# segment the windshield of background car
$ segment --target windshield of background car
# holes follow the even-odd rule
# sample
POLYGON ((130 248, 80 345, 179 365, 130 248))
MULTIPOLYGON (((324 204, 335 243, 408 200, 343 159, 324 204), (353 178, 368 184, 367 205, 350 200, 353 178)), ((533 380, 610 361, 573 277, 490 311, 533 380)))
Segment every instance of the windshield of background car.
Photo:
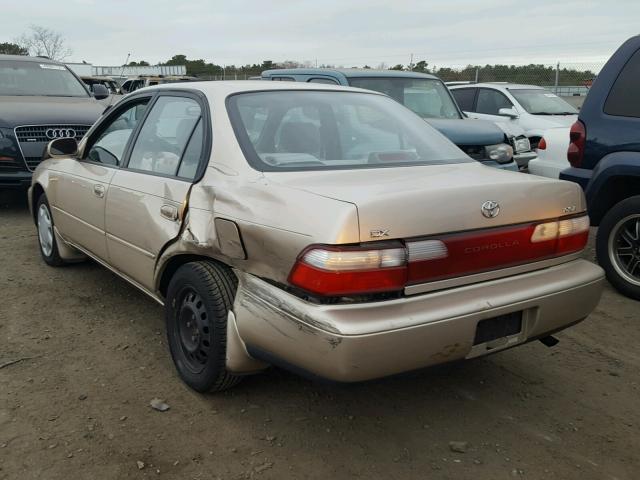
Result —
POLYGON ((578 114, 577 110, 567 102, 551 92, 543 89, 509 89, 510 92, 527 112, 531 114, 547 115, 578 114))
POLYGON ((423 118, 461 119, 461 115, 445 85, 440 80, 434 79, 392 78, 363 78, 355 77, 349 79, 349 84, 354 87, 362 88, 377 91, 387 95, 404 105, 423 118))
POLYGON ((236 94, 228 98, 228 111, 238 140, 249 163, 259 171, 326 170, 459 163, 471 161, 454 144, 409 110, 387 97, 375 94, 327 91, 267 91, 236 94))
POLYGON ((11 96, 50 96, 73 97, 88 97, 87 92, 80 81, 64 66, 55 64, 26 61, 0 60, 0 95, 11 96))

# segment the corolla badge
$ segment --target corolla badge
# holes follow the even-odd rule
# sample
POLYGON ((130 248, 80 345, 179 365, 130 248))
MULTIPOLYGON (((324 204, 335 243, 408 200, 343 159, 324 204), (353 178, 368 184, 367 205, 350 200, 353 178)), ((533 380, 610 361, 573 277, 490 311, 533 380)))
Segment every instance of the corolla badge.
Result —
POLYGON ((487 201, 482 204, 481 210, 483 215, 487 218, 493 218, 497 217, 500 212, 500 206, 498 202, 494 201, 487 201))

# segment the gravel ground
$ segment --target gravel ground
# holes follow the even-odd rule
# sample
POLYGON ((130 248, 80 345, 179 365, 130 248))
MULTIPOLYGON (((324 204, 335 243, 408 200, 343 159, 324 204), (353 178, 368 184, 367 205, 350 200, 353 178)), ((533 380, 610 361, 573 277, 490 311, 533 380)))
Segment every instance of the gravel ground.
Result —
POLYGON ((175 374, 164 337, 161 308, 125 282, 92 262, 56 269, 47 267, 39 257, 35 230, 21 197, 0 194, 0 366, 0 479, 95 479, 162 478, 189 479, 282 478, 487 479, 637 479, 640 475, 640 303, 624 298, 608 287, 598 309, 584 323, 559 334, 560 344, 550 349, 537 342, 488 357, 378 381, 354 385, 321 385, 277 369, 249 378, 228 393, 201 396, 185 387, 175 374), (162 413, 149 407, 153 398, 162 398, 171 408, 162 413))

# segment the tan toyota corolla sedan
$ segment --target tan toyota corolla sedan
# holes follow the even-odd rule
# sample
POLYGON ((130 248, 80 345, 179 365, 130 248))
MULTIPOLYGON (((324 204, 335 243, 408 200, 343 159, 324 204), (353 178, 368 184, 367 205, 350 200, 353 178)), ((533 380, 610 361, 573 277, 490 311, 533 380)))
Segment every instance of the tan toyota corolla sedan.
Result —
POLYGON ((580 258, 590 232, 583 193, 575 184, 489 168, 475 162, 415 114, 393 100, 375 92, 316 84, 246 81, 172 84, 135 91, 105 114, 77 146, 75 139, 54 139, 35 173, 29 195, 43 259, 54 267, 91 257, 165 306, 168 342, 179 376, 197 391, 220 390, 235 384, 241 376, 276 364, 312 376, 341 381, 360 381, 500 351, 538 338, 549 345, 555 342, 551 335, 586 318, 598 303, 604 282, 601 268, 580 258))

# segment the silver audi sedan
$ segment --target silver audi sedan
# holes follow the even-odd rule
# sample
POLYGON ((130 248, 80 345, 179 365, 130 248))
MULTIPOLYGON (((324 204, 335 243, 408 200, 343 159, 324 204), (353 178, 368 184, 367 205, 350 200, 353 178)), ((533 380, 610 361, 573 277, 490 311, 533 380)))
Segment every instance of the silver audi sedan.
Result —
POLYGON ((53 267, 92 258, 164 305, 168 343, 180 378, 197 391, 224 390, 244 376, 274 364, 316 377, 340 381, 360 381, 501 351, 537 339, 553 345, 552 334, 585 319, 598 304, 603 286, 603 270, 581 258, 590 231, 583 191, 575 184, 489 168, 475 162, 416 115, 385 95, 363 90, 315 84, 243 81, 172 84, 142 89, 124 98, 95 124, 79 144, 72 137, 53 140, 34 176, 29 196, 43 260, 53 267))

